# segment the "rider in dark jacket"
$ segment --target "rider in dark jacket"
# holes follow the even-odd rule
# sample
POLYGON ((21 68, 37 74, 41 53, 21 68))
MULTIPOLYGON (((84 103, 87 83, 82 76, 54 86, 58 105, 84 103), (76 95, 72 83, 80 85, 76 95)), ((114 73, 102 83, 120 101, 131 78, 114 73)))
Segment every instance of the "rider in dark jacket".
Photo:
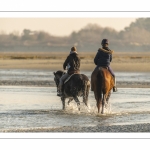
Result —
POLYGON ((72 50, 71 50, 69 55, 66 59, 63 65, 63 69, 66 70, 66 66, 68 70, 67 73, 70 75, 74 73, 76 73, 80 72, 80 58, 78 56, 77 51, 75 47, 73 47, 72 50))
MULTIPOLYGON (((112 75, 114 78, 115 84, 113 88, 113 92, 116 92, 117 90, 116 86, 116 82, 115 73, 114 75, 113 71, 110 66, 110 62, 112 61, 112 55, 113 51, 108 48, 108 39, 103 39, 101 43, 102 47, 103 48, 99 48, 97 53, 94 59, 95 66, 96 65, 98 66, 94 69, 98 69, 96 68, 101 66, 103 67, 107 67, 109 71, 112 75)), ((92 86, 91 89, 92 91, 92 86)))
POLYGON ((65 80, 72 74, 76 73, 80 73, 80 59, 78 55, 76 47, 72 47, 70 53, 66 59, 63 65, 63 69, 68 71, 66 72, 68 73, 66 73, 60 78, 60 82, 59 83, 57 96, 62 96, 62 87, 65 80))

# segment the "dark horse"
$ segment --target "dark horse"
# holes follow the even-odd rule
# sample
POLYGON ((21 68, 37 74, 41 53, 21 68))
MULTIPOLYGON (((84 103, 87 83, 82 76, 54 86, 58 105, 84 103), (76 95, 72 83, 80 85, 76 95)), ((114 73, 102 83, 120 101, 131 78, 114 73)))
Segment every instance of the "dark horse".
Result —
MULTIPOLYGON (((69 98, 68 104, 74 99, 78 106, 80 105, 80 102, 78 98, 79 96, 83 96, 83 101, 87 107, 88 105, 88 98, 90 86, 90 81, 86 75, 82 74, 75 74, 65 83, 64 83, 62 91, 63 91, 63 95, 61 97, 63 108, 64 110, 65 108, 65 99, 68 98, 69 98)), ((56 84, 57 88, 58 91, 59 80, 61 77, 65 72, 58 70, 60 71, 54 72, 54 77, 55 75, 54 80, 56 84)))
POLYGON ((104 111, 104 107, 106 103, 106 101, 108 105, 108 101, 111 94, 111 89, 112 89, 114 85, 114 81, 113 77, 107 69, 108 68, 99 67, 97 68, 93 71, 93 72, 91 76, 91 80, 92 88, 94 92, 95 98, 97 102, 98 114, 100 110, 101 105, 102 106, 102 110, 101 112, 103 115, 104 111))

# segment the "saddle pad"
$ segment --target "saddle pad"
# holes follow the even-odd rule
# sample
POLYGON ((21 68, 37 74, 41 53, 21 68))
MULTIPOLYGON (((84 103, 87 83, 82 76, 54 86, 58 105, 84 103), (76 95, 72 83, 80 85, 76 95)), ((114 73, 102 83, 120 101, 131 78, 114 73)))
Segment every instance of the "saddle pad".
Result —
POLYGON ((75 74, 78 74, 76 73, 75 73, 71 75, 64 81, 64 84, 69 81, 71 77, 75 74))

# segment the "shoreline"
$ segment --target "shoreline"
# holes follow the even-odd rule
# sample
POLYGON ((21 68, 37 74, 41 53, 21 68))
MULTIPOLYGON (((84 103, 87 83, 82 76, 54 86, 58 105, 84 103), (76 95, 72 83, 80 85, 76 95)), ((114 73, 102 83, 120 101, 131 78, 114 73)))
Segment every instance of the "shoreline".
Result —
MULTIPOLYGON (((1 82, 0 80, 0 86, 23 86, 38 87, 56 87, 55 82, 53 81, 6 81, 2 80, 1 82)), ((146 83, 140 82, 117 82, 117 88, 150 88, 150 82, 144 82, 146 83)))
MULTIPOLYGON (((52 71, 63 70, 63 65, 64 61, 68 55, 68 53, 64 52, 46 52, 48 53, 40 52, 17 52, 0 52, 0 69, 11 69, 20 69, 41 70, 52 71)), ((115 52, 113 55, 113 59, 110 65, 115 74, 117 72, 131 73, 129 72, 144 73, 149 73, 150 71, 150 66, 149 68, 150 60, 150 52, 144 52, 146 53, 138 52, 115 52)), ((81 59, 81 66, 80 70, 83 71, 88 71, 92 73, 96 66, 95 65, 93 60, 95 56, 96 52, 88 52, 84 53, 79 53, 79 55, 81 59)), ((54 81, 17 81, 2 80, 1 82, 0 80, 0 85, 14 85, 37 86, 54 87, 55 85, 54 81)), ((146 83, 144 82, 127 82, 123 81, 119 82, 117 80, 117 87, 120 88, 150 88, 150 81, 146 83)))

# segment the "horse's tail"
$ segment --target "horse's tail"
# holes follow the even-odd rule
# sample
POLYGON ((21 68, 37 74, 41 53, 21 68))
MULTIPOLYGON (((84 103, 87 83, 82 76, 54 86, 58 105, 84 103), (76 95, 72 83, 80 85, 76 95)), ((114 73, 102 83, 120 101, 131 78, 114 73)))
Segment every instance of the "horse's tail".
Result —
POLYGON ((84 105, 88 105, 88 98, 89 94, 90 86, 91 85, 89 80, 84 80, 84 83, 82 91, 83 91, 83 102, 86 104, 84 105))
POLYGON ((97 68, 99 69, 97 76, 97 105, 98 111, 99 113, 101 103, 102 101, 103 87, 103 83, 104 85, 103 80, 103 73, 101 68, 97 68))

